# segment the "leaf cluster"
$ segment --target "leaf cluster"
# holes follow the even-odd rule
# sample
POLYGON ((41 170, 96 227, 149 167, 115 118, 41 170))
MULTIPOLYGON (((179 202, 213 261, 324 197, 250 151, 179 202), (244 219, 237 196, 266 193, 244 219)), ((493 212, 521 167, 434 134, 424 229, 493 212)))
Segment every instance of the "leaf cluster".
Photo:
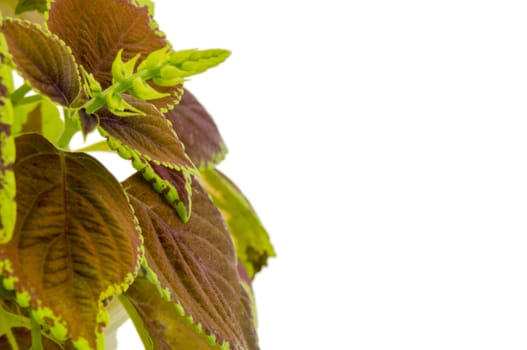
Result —
POLYGON ((215 168, 225 156, 226 148, 214 120, 200 103, 184 86, 186 79, 216 66, 228 58, 230 52, 221 49, 176 51, 153 19, 154 7, 152 1, 112 0, 21 0, 13 2, 12 16, 1 17, 0 34, 0 349, 105 349, 104 332, 112 322, 111 305, 121 304, 133 321, 146 349, 258 349, 251 281, 274 252, 266 232, 247 199, 230 179, 215 168), (89 149, 111 151, 131 162, 137 172, 122 183, 89 153, 89 149), (69 150, 70 140, 79 132, 85 136, 96 131, 105 138, 104 143, 85 147, 86 152, 69 150), (46 22, 24 20, 16 16, 29 11, 41 12, 46 22), (24 79, 24 84, 15 88, 13 81, 14 70, 24 79))

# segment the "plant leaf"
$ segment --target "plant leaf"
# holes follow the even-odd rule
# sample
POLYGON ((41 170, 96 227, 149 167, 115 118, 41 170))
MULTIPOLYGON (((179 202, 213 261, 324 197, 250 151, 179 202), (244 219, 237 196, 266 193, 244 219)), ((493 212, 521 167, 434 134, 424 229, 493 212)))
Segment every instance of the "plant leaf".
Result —
POLYGON ((38 25, 30 22, 6 17, 3 22, 1 29, 6 38, 10 52, 19 72, 34 88, 54 101, 65 106, 71 106, 80 91, 80 77, 77 64, 70 50, 63 41, 38 25))
POLYGON ((96 129, 99 124, 98 116, 94 115, 88 114, 84 108, 80 108, 78 114, 82 132, 83 136, 86 138, 87 135, 96 129))
POLYGON ((0 32, 0 243, 8 242, 11 238, 15 226, 16 216, 16 204, 15 199, 16 189, 15 176, 13 170, 16 155, 14 139, 12 131, 12 125, 14 121, 14 115, 11 103, 8 94, 12 84, 11 79, 11 72, 8 66, 5 62, 6 44, 2 35, 0 32))
MULTIPOLYGON (((24 328, 13 328, 12 330, 13 336, 19 349, 31 349, 32 341, 31 334, 31 330, 24 328)), ((64 347, 58 344, 46 337, 43 337, 42 340, 43 349, 48 350, 60 350, 69 349, 73 350, 73 346, 64 347)), ((9 343, 7 336, 0 336, 0 349, 9 350, 13 348, 9 345, 9 343)))
POLYGON ((248 200, 242 193, 234 183, 218 170, 214 169, 201 171, 203 185, 222 214, 233 237, 236 247, 237 255, 245 267, 251 278, 265 266, 268 258, 276 255, 267 233, 257 215, 248 200))
POLYGON ((176 210, 183 222, 187 222, 191 213, 191 199, 192 191, 191 186, 192 180, 190 174, 184 171, 167 168, 161 165, 157 165, 151 162, 145 162, 145 168, 139 169, 144 178, 149 182, 157 193, 162 194, 165 198, 176 210))
POLYGON ((190 169, 194 168, 193 164, 186 154, 183 145, 171 127, 169 122, 164 117, 152 104, 132 97, 127 95, 123 95, 124 100, 135 108, 145 114, 143 116, 135 115, 137 116, 120 117, 114 115, 105 108, 101 109, 95 113, 99 118, 99 124, 106 134, 120 143, 137 152, 145 159, 170 168, 179 169, 190 169))
POLYGON ((123 94, 125 100, 144 114, 143 116, 131 116, 123 118, 114 115, 105 108, 95 112, 99 119, 101 133, 107 138, 109 147, 114 150, 124 159, 131 160, 134 168, 142 173, 145 179, 151 183, 155 191, 164 195, 168 202, 175 208, 185 223, 191 214, 190 189, 191 175, 196 173, 192 162, 185 153, 184 147, 172 129, 169 121, 152 105, 147 102, 139 100, 123 94))
POLYGON ((216 125, 210 115, 194 96, 186 89, 180 103, 171 110, 165 113, 165 117, 172 122, 172 126, 185 146, 185 150, 193 162, 197 167, 202 168, 211 167, 219 163, 224 157, 227 151, 222 138, 216 125))
POLYGON ((14 299, 14 293, 6 290, 3 287, 2 279, 0 277, 0 349, 12 348, 6 345, 9 344, 16 344, 17 342, 15 335, 15 330, 18 329, 30 328, 31 322, 28 316, 28 312, 19 307, 14 299))
POLYGON ((215 339, 203 333, 203 330, 186 315, 181 305, 164 299, 156 286, 145 278, 140 276, 134 282, 128 290, 121 298, 125 298, 125 303, 127 311, 134 322, 134 324, 139 333, 145 333, 146 339, 143 340, 145 349, 165 350, 180 349, 207 350, 218 349, 227 350, 226 345, 222 347, 216 343, 215 339))
POLYGON ((151 282, 156 280, 170 299, 181 306, 185 314, 191 317, 193 323, 202 328, 205 333, 214 337, 217 344, 228 343, 231 350, 250 349, 258 349, 257 340, 252 317, 249 298, 241 284, 236 265, 236 259, 233 244, 221 216, 209 198, 195 180, 192 186, 193 215, 186 224, 179 220, 170 206, 164 201, 136 174, 124 182, 124 186, 129 196, 143 230, 146 262, 154 275, 150 276, 151 282))
POLYGON ((48 7, 48 0, 19 0, 14 13, 18 15, 24 12, 31 11, 35 10, 41 13, 43 13, 47 11, 48 7))
POLYGON ((15 122, 13 125, 13 133, 15 136, 24 132, 34 132, 39 133, 46 137, 50 141, 54 142, 58 141, 64 126, 64 123, 60 116, 57 106, 47 98, 42 98, 41 100, 31 103, 19 105, 14 107, 15 118, 15 122))
POLYGON ((248 272, 245 268, 242 262, 238 259, 237 267, 240 278, 241 284, 249 297, 251 306, 251 313, 253 317, 255 327, 256 329, 258 325, 257 318, 257 311, 255 298, 254 293, 252 286, 252 280, 248 272))
POLYGON ((136 77, 132 83, 132 88, 129 89, 130 94, 140 99, 147 100, 158 100, 166 97, 171 95, 168 93, 161 93, 153 88, 152 86, 148 84, 140 77, 136 77))
POLYGON ((122 61, 122 49, 120 49, 117 54, 113 61, 111 69, 112 75, 112 84, 119 82, 121 82, 130 77, 134 74, 136 63, 140 55, 138 54, 131 59, 126 62, 122 61))
POLYGON ((79 149, 75 150, 77 152, 113 152, 113 151, 109 146, 107 140, 103 140, 87 146, 85 146, 79 149))
POLYGON ((128 1, 108 0, 55 0, 51 5, 47 24, 50 30, 62 38, 72 49, 73 53, 79 62, 86 70, 94 75, 104 88, 108 87, 112 82, 111 66, 119 50, 123 49, 122 58, 125 62, 131 59, 137 54, 141 55, 140 61, 153 51, 165 47, 167 43, 163 35, 152 27, 152 20, 146 7, 137 7, 128 1))
POLYGON ((30 11, 19 14, 16 13, 16 8, 20 0, 0 0, 0 10, 4 18, 9 17, 15 17, 29 20, 36 23, 40 23, 40 24, 44 23, 44 14, 36 11, 30 11))
POLYGON ((158 108, 161 113, 165 113, 172 109, 179 104, 184 94, 183 84, 179 84, 174 86, 165 87, 158 85, 151 81, 147 81, 149 85, 159 92, 168 94, 168 96, 159 99, 148 101, 158 108))
POLYGON ((22 128, 21 132, 24 133, 30 133, 30 132, 42 134, 42 110, 41 105, 39 102, 27 115, 27 119, 22 128))
POLYGON ((153 1, 154 0, 133 0, 134 5, 141 7, 144 6, 148 8, 149 9, 149 13, 152 17, 154 14, 155 5, 153 1))
POLYGON ((39 134, 26 134, 16 138, 17 156, 15 171, 17 183, 18 218, 13 237, 8 244, 0 245, 0 271, 4 278, 4 286, 17 292, 17 302, 24 307, 31 307, 33 317, 57 339, 61 341, 70 338, 76 346, 88 349, 99 349, 102 336, 102 328, 107 324, 107 316, 104 310, 103 301, 110 296, 122 293, 132 282, 137 270, 143 247, 133 213, 126 196, 117 180, 97 161, 88 154, 61 152, 39 134))

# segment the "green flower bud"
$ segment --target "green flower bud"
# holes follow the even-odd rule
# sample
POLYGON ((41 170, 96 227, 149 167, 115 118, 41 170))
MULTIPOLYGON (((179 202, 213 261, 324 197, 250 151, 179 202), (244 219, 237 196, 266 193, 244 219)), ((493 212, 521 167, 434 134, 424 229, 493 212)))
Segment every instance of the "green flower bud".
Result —
POLYGON ((171 48, 168 46, 152 52, 146 57, 146 59, 141 62, 136 71, 152 70, 161 67, 167 60, 170 56, 169 49, 171 48))

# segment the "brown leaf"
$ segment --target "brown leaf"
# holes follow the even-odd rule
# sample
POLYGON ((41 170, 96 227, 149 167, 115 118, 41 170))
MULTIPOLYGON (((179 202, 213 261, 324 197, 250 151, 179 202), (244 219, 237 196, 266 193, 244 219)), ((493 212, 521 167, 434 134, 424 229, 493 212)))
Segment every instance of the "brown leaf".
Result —
POLYGON ((79 62, 86 70, 94 75, 104 88, 112 84, 111 65, 119 50, 123 48, 122 59, 126 62, 137 54, 141 54, 141 61, 151 52, 164 47, 168 44, 163 35, 152 27, 153 23, 146 7, 136 7, 128 1, 122 0, 54 0, 49 11, 48 28, 63 39, 72 49, 73 53, 79 62))
POLYGON ((15 173, 17 184, 17 220, 13 237, 8 244, 0 245, 0 267, 5 279, 12 279, 20 300, 26 300, 37 320, 54 330, 67 328, 67 336, 75 342, 83 342, 91 348, 95 348, 96 338, 100 336, 105 323, 103 309, 103 299, 121 293, 132 281, 138 267, 142 247, 135 219, 126 196, 117 180, 96 160, 87 154, 65 152, 58 150, 42 136, 35 134, 27 134, 16 138, 17 154, 15 173))
POLYGON ((169 290, 171 299, 181 305, 187 314, 209 334, 214 335, 219 344, 227 342, 232 350, 248 349, 253 350, 258 349, 256 334, 252 317, 250 300, 240 281, 233 244, 220 214, 197 182, 193 180, 193 215, 186 224, 180 221, 172 208, 154 192, 149 187, 138 174, 125 181, 124 186, 130 197, 143 231, 146 251, 145 255, 148 265, 158 278, 161 287, 169 290))
POLYGON ((33 110, 28 113, 26 122, 22 127, 22 132, 24 133, 31 132, 38 133, 42 134, 42 106, 39 102, 39 104, 37 104, 33 110))
POLYGON ((186 151, 196 166, 201 168, 218 164, 224 158, 226 151, 225 145, 217 127, 209 113, 189 91, 186 89, 180 103, 171 110, 165 113, 165 117, 172 122, 173 127, 179 137, 185 146, 186 151))
POLYGON ((170 301, 165 300, 160 294, 156 286, 149 281, 144 277, 138 277, 128 290, 124 296, 134 308, 141 320, 142 325, 136 325, 136 327, 144 327, 148 333, 153 344, 153 349, 160 350, 186 349, 199 350, 210 350, 219 348, 211 337, 207 337, 202 330, 200 331, 196 324, 187 318, 188 316, 181 313, 181 307, 170 301))
POLYGON ((79 94, 80 90, 80 78, 77 64, 69 49, 60 39, 38 25, 19 19, 5 18, 1 27, 7 41, 9 50, 20 74, 36 89, 54 101, 65 106, 70 106, 79 94))
POLYGON ((107 134, 122 144, 137 152, 145 159, 160 164, 180 169, 189 168, 195 168, 186 154, 183 145, 171 128, 167 121, 159 111, 150 103, 129 96, 125 96, 125 100, 131 105, 145 114, 141 115, 123 117, 115 116, 105 108, 95 113, 99 118, 99 125, 107 134))

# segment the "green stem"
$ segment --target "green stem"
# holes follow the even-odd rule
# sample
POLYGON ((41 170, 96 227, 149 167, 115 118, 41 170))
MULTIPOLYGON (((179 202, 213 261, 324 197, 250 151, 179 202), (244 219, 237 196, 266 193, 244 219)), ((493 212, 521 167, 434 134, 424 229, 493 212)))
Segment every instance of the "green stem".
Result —
POLYGON ((13 100, 13 106, 18 106, 26 104, 28 104, 42 100, 42 95, 32 95, 30 96, 25 97, 18 99, 15 103, 13 100))
POLYGON ((32 341, 31 350, 43 350, 42 339, 41 329, 39 324, 35 321, 33 317, 31 317, 31 335, 32 341))
POLYGON ((84 108, 88 114, 92 114, 98 110, 106 105, 106 96, 114 94, 119 94, 131 88, 132 87, 132 83, 135 78, 140 77, 146 81, 159 74, 160 68, 152 70, 143 70, 134 74, 125 80, 110 86, 104 90, 97 96, 86 103, 80 108, 84 108))
POLYGON ((29 320, 25 317, 21 315, 15 314, 5 310, 0 301, 0 336, 6 334, 8 342, 13 350, 19 350, 18 344, 12 332, 12 328, 30 328, 30 324, 29 320))
POLYGON ((16 105, 17 105, 20 100, 24 98, 24 97, 31 89, 31 87, 27 84, 23 84, 12 93, 11 93, 10 97, 13 104, 16 105))
POLYGON ((153 350, 153 343, 147 331, 143 321, 136 309, 132 303, 127 297, 126 295, 122 294, 118 298, 121 303, 125 309, 130 318, 131 318, 138 333, 146 350, 153 350))
POLYGON ((18 344, 11 330, 12 329, 9 329, 6 334, 8 341, 9 344, 13 350, 19 350, 18 344))
POLYGON ((3 328, 4 324, 5 325, 10 328, 21 327, 26 328, 30 328, 30 324, 27 318, 21 315, 15 314, 5 310, 0 306, 0 318, 2 325, 0 325, 0 334, 2 334, 3 328))
POLYGON ((69 144, 73 136, 80 130, 79 127, 78 121, 76 117, 76 113, 72 113, 72 110, 68 108, 64 108, 64 119, 65 123, 62 135, 59 138, 57 146, 64 149, 69 149, 69 144))

